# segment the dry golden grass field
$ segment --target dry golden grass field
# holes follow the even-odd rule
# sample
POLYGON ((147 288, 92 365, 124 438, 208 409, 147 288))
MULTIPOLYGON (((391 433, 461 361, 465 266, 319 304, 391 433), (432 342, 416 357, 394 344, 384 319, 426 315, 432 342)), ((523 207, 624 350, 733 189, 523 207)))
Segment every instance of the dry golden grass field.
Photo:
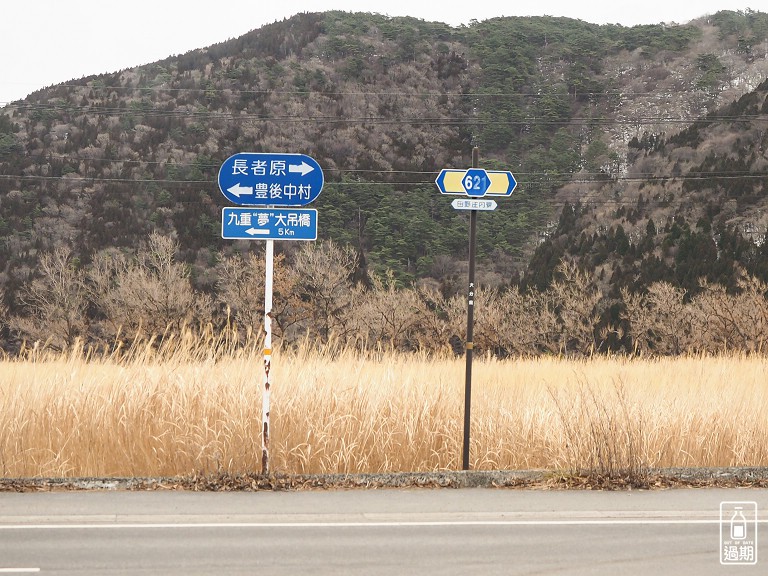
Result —
MULTIPOLYGON (((655 359, 597 358, 586 360, 549 358, 500 360, 475 358, 473 375, 471 468, 475 469, 542 469, 575 473, 619 474, 655 467, 768 466, 768 359, 744 356, 655 359)), ((5 478, 34 477, 117 477, 260 472, 262 361, 258 348, 214 357, 199 351, 156 352, 149 344, 117 360, 114 356, 86 357, 80 349, 68 354, 27 353, 23 358, 0 361, 0 475, 5 478)), ((362 357, 350 351, 312 351, 308 348, 294 353, 275 353, 272 368, 270 471, 282 473, 308 473, 428 471, 460 468, 463 419, 464 359, 388 354, 362 357)))

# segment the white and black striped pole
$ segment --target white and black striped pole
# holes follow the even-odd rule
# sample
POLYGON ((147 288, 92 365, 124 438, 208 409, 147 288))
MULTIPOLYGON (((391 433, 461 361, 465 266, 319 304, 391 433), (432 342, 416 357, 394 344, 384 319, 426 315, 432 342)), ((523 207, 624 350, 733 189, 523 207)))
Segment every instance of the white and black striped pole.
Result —
POLYGON ((270 374, 272 350, 272 321, 271 317, 273 293, 274 261, 274 240, 266 240, 265 269, 265 294, 264 327, 265 332, 263 345, 264 365, 264 383, 262 401, 262 475, 269 475, 269 448, 270 426, 270 398, 271 378, 270 374))

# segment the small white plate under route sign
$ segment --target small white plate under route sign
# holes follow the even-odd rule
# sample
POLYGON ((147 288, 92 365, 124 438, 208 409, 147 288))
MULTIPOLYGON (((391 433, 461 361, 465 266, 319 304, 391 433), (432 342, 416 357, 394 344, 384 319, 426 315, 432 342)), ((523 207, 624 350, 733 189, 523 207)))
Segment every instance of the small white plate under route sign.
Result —
POLYGON ((474 210, 491 211, 497 209, 497 204, 495 200, 483 199, 459 198, 453 200, 451 204, 454 209, 461 210, 474 210))

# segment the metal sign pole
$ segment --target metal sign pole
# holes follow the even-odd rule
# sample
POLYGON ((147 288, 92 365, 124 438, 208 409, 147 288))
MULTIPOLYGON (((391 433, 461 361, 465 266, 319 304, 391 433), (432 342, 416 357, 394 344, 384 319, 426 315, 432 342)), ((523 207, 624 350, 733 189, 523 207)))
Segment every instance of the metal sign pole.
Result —
POLYGON ((324 182, 323 170, 314 158, 301 154, 287 153, 261 153, 239 152, 224 160, 220 167, 217 180, 220 191, 230 202, 243 206, 239 208, 222 207, 222 239, 237 239, 266 240, 264 336, 264 383, 262 401, 262 474, 269 475, 270 404, 272 341, 272 317, 274 262, 274 240, 317 240, 317 210, 300 208, 314 201, 321 192, 324 182))
POLYGON ((465 404, 462 466, 463 470, 469 470, 470 452, 471 396, 471 381, 473 350, 474 346, 473 337, 474 308, 476 291, 475 276, 477 210, 494 210, 497 204, 493 199, 485 200, 486 195, 510 196, 518 184, 512 172, 479 169, 479 147, 474 147, 472 151, 472 167, 466 170, 452 169, 442 169, 434 182, 442 194, 457 194, 464 195, 464 199, 457 199, 452 202, 454 209, 470 210, 469 269, 468 304, 467 316, 465 404))
MULTIPOLYGON (((468 295, 467 330, 466 343, 466 361, 464 423, 462 465, 462 470, 469 470, 470 452, 471 390, 473 348, 473 333, 475 289, 475 267, 477 211, 473 208, 470 212, 469 264, 468 295)), ((474 147, 472 153, 472 168, 477 168, 479 163, 479 147, 474 147)))
POLYGON ((264 384, 262 402, 262 474, 268 475, 269 473, 270 393, 271 381, 270 376, 272 349, 272 335, 271 318, 273 294, 274 260, 274 240, 266 240, 265 270, 265 303, 264 326, 265 331, 264 342, 264 384))

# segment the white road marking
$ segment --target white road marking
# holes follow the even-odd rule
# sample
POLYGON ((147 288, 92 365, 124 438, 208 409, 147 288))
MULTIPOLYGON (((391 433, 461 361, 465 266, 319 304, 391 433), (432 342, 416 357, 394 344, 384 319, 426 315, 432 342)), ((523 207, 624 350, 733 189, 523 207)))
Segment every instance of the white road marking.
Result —
POLYGON ((0 568, 0 573, 36 573, 40 572, 40 568, 0 568))
MULTIPOLYGON (((443 527, 466 526, 593 526, 630 525, 716 525, 720 523, 720 519, 639 519, 594 519, 572 520, 498 520, 414 521, 326 522, 243 522, 159 523, 90 523, 68 524, 14 524, 0 525, 0 530, 65 530, 120 529, 175 529, 214 528, 356 528, 387 527, 443 527)), ((759 523, 768 523, 768 520, 760 520, 759 523)))

